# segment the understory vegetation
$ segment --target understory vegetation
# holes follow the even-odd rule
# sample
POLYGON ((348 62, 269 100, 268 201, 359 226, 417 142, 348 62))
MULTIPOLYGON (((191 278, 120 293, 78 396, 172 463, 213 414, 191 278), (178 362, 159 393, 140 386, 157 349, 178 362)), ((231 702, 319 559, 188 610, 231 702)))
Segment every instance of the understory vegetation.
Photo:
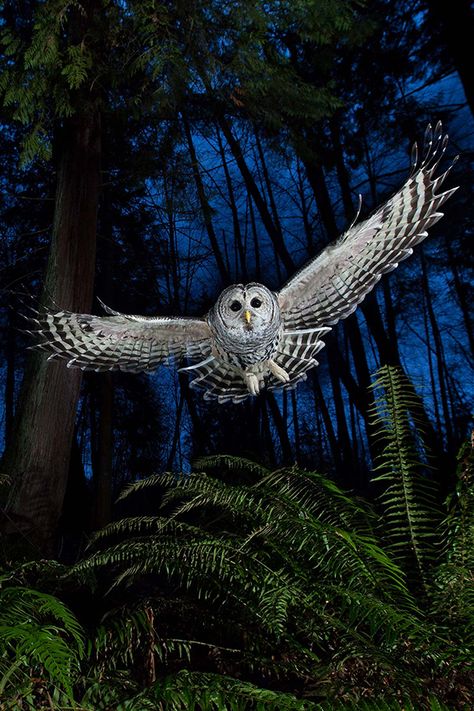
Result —
POLYGON ((120 496, 125 515, 97 532, 80 560, 70 566, 47 560, 27 561, 21 567, 4 564, 0 584, 0 705, 1 709, 162 709, 167 711, 334 710, 388 711, 393 709, 442 711, 473 708, 474 688, 474 458, 470 441, 459 451, 457 473, 445 473, 452 490, 445 498, 430 475, 430 454, 424 449, 421 417, 417 416, 412 386, 398 369, 384 366, 374 378, 373 440, 377 449, 370 502, 345 491, 319 473, 293 466, 271 471, 258 463, 226 455, 196 460, 192 475, 167 474, 152 476, 129 485, 120 496))

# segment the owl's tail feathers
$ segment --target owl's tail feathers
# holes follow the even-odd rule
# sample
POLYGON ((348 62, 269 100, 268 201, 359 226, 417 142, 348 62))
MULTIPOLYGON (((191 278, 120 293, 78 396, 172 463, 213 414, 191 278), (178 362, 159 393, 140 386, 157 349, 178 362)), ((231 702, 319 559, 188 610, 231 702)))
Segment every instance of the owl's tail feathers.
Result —
POLYGON ((232 402, 236 403, 241 402, 249 396, 249 392, 243 378, 241 373, 230 365, 225 364, 221 360, 217 360, 214 356, 211 356, 195 364, 180 369, 180 371, 193 373, 198 376, 190 382, 190 387, 204 391, 203 396, 205 400, 215 400, 220 403, 232 402))
POLYGON ((323 327, 316 329, 304 329, 284 332, 280 340, 277 352, 273 359, 279 366, 285 370, 289 377, 289 382, 284 385, 272 376, 267 386, 270 390, 279 388, 292 389, 299 382, 307 378, 307 371, 318 365, 315 355, 326 345, 320 337, 330 331, 331 327, 323 327))

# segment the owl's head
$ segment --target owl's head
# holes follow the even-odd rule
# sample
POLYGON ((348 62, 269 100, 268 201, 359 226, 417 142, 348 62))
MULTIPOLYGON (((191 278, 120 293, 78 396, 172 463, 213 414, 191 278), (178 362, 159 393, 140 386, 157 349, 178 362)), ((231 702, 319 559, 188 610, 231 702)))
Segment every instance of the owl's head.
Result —
POLYGON ((276 295, 264 286, 258 283, 251 283, 246 285, 239 284, 231 285, 221 293, 212 311, 212 320, 218 329, 222 328, 236 335, 241 334, 246 340, 253 334, 261 334, 279 327, 280 321, 280 310, 276 295))

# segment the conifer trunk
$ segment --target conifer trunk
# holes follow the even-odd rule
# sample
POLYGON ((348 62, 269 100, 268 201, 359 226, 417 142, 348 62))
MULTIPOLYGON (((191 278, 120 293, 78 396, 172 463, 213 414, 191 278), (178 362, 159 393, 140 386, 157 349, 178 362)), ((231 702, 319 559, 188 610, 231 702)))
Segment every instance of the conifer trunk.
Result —
POLYGON ((474 117, 474 73, 472 57, 472 38, 474 34, 474 13, 471 0, 457 0, 453 3, 449 3, 444 0, 428 0, 427 4, 430 12, 430 21, 432 25, 439 25, 442 35, 452 59, 453 64, 458 73, 463 86, 467 101, 471 111, 474 117))
POLYGON ((182 123, 188 146, 192 165, 194 179, 201 209, 208 237, 222 282, 225 284, 229 281, 227 264, 225 264, 214 228, 212 218, 212 209, 207 197, 205 188, 200 171, 197 155, 189 123, 184 113, 182 113, 182 123))
POLYGON ((11 441, 13 432, 14 410, 15 374, 15 352, 14 315, 11 308, 8 313, 7 321, 6 340, 6 368, 4 396, 5 410, 5 429, 4 434, 6 448, 11 441))
MULTIPOLYGON (((219 150, 219 154, 222 162, 230 207, 232 215, 233 231, 233 235, 239 259, 241 276, 246 284, 248 280, 246 247, 241 230, 236 198, 235 199, 234 189, 227 159, 219 128, 217 123, 216 128, 216 134, 219 150)), ((237 263, 236 265, 236 273, 237 271, 237 263)))
POLYGON ((94 471, 95 501, 93 525, 95 529, 103 527, 110 522, 112 513, 112 485, 113 463, 113 413, 114 391, 111 373, 106 373, 101 376, 99 388, 99 431, 97 461, 94 471))
POLYGON ((274 222, 273 218, 243 155, 240 144, 234 136, 230 126, 225 117, 219 116, 219 124, 221 129, 243 178, 247 189, 254 202, 264 226, 272 242, 276 254, 289 274, 293 273, 295 266, 292 258, 287 248, 282 232, 274 222))
MULTIPOLYGON (((67 481, 76 407, 81 381, 81 371, 66 368, 63 363, 47 362, 42 353, 34 352, 27 366, 18 409, 14 436, 5 455, 4 469, 11 477, 13 485, 7 507, 10 533, 19 528, 45 554, 53 554, 57 524, 61 513, 67 481)), ((100 117, 97 111, 91 110, 66 120, 61 133, 58 147, 59 164, 52 240, 46 274, 43 300, 46 305, 50 295, 59 308, 83 312, 90 309, 92 299, 95 258, 97 212, 100 182, 100 117)))

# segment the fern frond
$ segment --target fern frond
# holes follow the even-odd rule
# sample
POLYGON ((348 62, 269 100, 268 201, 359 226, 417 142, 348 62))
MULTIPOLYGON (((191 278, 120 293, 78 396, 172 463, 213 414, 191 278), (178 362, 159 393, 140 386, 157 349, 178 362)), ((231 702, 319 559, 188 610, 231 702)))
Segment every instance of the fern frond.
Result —
POLYGON ((427 588, 429 581, 430 569, 440 542, 433 522, 440 519, 440 511, 437 505, 434 483, 426 476, 427 455, 423 448, 423 444, 416 439, 416 431, 413 426, 413 413, 417 408, 412 393, 412 386, 401 371, 394 367, 384 366, 376 374, 372 387, 375 393, 375 404, 371 412, 371 422, 376 440, 383 449, 376 462, 374 482, 383 483, 384 489, 379 499, 384 515, 383 526, 389 549, 412 577, 427 588))
MULTIPOLYGON (((269 475, 252 486, 234 486, 200 473, 175 479, 168 475, 152 478, 162 489, 167 485, 162 498, 164 508, 174 504, 170 518, 152 517, 125 519, 106 528, 105 535, 125 535, 127 540, 97 552, 75 567, 75 573, 91 569, 112 568, 116 571, 113 587, 138 581, 146 575, 165 576, 202 599, 236 609, 259 625, 276 639, 289 639, 289 625, 299 614, 313 621, 313 637, 318 640, 322 630, 334 628, 338 635, 349 624, 354 645, 367 646, 367 630, 378 620, 377 634, 390 641, 396 634, 406 636, 409 623, 415 628, 419 625, 413 615, 413 601, 407 590, 404 575, 397 565, 380 547, 368 524, 364 509, 359 503, 353 505, 341 491, 316 474, 288 470, 269 475), (387 614, 383 620, 383 602, 378 617, 366 605, 374 598, 385 601, 387 614), (363 533, 333 525, 360 520, 363 533), (342 617, 337 619, 325 599, 336 601, 342 617), (390 602, 396 596, 401 610, 399 620, 393 613, 390 602), (197 515, 200 526, 188 523, 190 514, 197 515), (346 597, 334 594, 335 588, 347 590, 346 597), (350 600, 357 613, 350 618, 350 600)), ((312 656, 306 646, 306 657, 312 656)))
POLYGON ((5 694, 14 693, 19 678, 29 680, 31 667, 38 666, 43 669, 47 683, 62 689, 68 697, 72 697, 72 680, 79 672, 79 663, 84 654, 84 644, 83 631, 73 613, 58 599, 45 593, 22 587, 2 587, 0 591, 0 647, 4 652, 4 657, 15 666, 15 674, 8 676, 4 673, 0 682, 0 686, 5 694))
POLYGON ((459 565, 464 568, 474 569, 474 443, 468 440, 461 448, 458 455, 458 463, 456 475, 456 486, 454 494, 447 501, 448 513, 445 523, 447 548, 449 561, 459 565))
POLYGON ((167 677, 163 680, 156 683, 134 700, 134 704, 128 708, 138 711, 147 706, 140 706, 144 699, 151 700, 160 707, 169 711, 200 711, 204 709, 208 711, 261 711, 312 711, 318 709, 317 705, 310 701, 301 700, 290 694, 260 688, 248 682, 217 674, 194 672, 184 670, 175 675, 167 677))
POLYGON ((260 464, 246 458, 227 455, 215 455, 198 458, 193 463, 193 470, 208 471, 216 470, 221 474, 225 474, 229 472, 246 475, 249 479, 253 480, 262 478, 270 473, 268 469, 260 464))
POLYGON ((135 481, 126 486, 117 499, 118 502, 137 492, 139 492, 149 488, 156 488, 158 484, 162 484, 171 483, 177 480, 188 478, 186 474, 175 474, 166 472, 162 474, 149 476, 149 477, 135 481))
POLYGON ((443 617, 450 633, 456 641, 455 645, 459 659, 468 659, 474 645, 474 448, 472 442, 466 442, 461 448, 458 456, 457 479, 455 491, 447 500, 448 513, 444 522, 445 554, 434 575, 433 600, 433 613, 443 617))

